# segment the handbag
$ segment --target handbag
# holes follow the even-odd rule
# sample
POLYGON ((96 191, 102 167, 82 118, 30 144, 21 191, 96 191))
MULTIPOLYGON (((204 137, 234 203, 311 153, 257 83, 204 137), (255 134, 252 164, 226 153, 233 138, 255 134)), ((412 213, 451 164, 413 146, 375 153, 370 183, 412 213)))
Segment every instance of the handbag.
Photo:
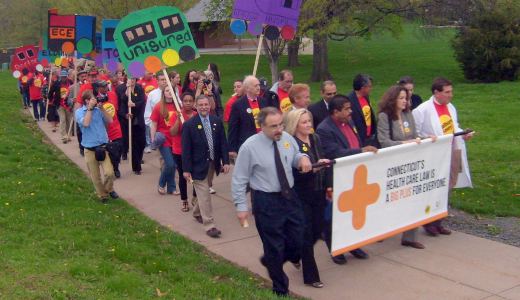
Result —
POLYGON ((95 148, 95 157, 97 161, 101 162, 105 160, 106 156, 106 149, 105 145, 101 145, 96 147, 95 148))

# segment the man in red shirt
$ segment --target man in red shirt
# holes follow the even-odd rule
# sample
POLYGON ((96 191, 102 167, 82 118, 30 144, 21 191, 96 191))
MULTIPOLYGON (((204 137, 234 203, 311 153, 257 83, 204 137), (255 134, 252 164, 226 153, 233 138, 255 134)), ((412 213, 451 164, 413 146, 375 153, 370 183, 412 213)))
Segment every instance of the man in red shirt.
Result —
POLYGON ((146 72, 145 74, 138 82, 142 87, 146 95, 146 96, 152 91, 158 88, 158 83, 156 79, 151 72, 146 72))
MULTIPOLYGON (((352 110, 350 101, 345 95, 336 95, 330 100, 328 108, 330 115, 321 122, 316 131, 321 140, 323 156, 328 159, 333 159, 356 154, 363 152, 377 152, 377 148, 369 145, 363 147, 361 140, 352 124, 352 110)), ((329 249, 331 245, 332 220, 325 220, 326 226, 324 232, 324 238, 329 249)), ((367 254, 359 248, 349 252, 357 258, 364 259, 369 258, 367 254)), ((332 259, 336 264, 344 264, 347 262, 345 257, 342 253, 341 255, 333 256, 332 259)))
POLYGON ((375 114, 370 102, 369 96, 372 89, 372 79, 369 75, 363 74, 357 74, 353 81, 353 91, 349 94, 347 96, 352 105, 352 119, 357 130, 360 139, 363 146, 370 145, 377 147, 379 147, 379 145, 376 134, 377 134, 377 127, 375 114))
POLYGON ((232 106, 236 101, 238 99, 243 95, 242 84, 243 80, 236 80, 234 83, 233 87, 234 93, 228 101, 227 101, 224 112, 224 120, 226 123, 229 122, 230 115, 232 106))
POLYGON ((289 91, 293 84, 293 76, 292 71, 288 70, 282 70, 279 74, 278 82, 271 87, 271 92, 275 92, 278 96, 279 104, 279 108, 283 113, 291 110, 292 106, 291 102, 289 98, 289 91))
POLYGON ((29 79, 29 93, 33 108, 33 116, 36 121, 44 120, 44 117, 42 101, 43 97, 42 96, 42 87, 45 83, 45 78, 40 72, 36 71, 33 77, 29 79))

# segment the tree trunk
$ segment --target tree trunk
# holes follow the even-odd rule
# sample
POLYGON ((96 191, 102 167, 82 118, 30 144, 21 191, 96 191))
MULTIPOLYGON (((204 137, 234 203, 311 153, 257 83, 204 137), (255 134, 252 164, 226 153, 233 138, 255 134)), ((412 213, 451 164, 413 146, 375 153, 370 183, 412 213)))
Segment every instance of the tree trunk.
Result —
POLYGON ((327 44, 328 38, 326 34, 321 33, 317 30, 314 34, 313 39, 313 67, 310 82, 319 82, 332 79, 331 75, 328 68, 328 51, 327 44))
POLYGON ((277 58, 273 59, 269 58, 269 65, 271 73, 271 83, 274 84, 278 79, 278 60, 277 58))
POLYGON ((301 42, 301 38, 295 38, 295 39, 288 43, 287 50, 288 48, 288 67, 295 67, 300 66, 300 64, 298 59, 298 55, 299 49, 301 42))

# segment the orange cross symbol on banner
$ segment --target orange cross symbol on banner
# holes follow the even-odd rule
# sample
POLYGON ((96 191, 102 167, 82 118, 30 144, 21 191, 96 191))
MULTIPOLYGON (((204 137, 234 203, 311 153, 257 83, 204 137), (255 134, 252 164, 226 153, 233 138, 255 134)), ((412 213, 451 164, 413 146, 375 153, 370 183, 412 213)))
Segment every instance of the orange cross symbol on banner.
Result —
POLYGON ((342 212, 352 211, 352 225, 357 230, 361 229, 365 224, 366 218, 366 210, 368 206, 375 203, 379 197, 380 191, 380 186, 376 183, 368 184, 367 179, 368 171, 366 165, 360 165, 355 170, 354 174, 353 189, 345 191, 340 194, 338 202, 338 209, 342 212))

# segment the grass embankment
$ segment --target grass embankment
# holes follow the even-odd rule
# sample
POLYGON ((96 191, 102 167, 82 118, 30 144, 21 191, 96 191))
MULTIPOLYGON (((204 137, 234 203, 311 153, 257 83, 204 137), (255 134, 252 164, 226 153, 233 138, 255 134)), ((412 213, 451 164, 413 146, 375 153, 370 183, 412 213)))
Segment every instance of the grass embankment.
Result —
POLYGON ((54 146, 48 145, 32 119, 20 112, 21 102, 15 88, 15 82, 8 73, 2 72, 0 78, 3 87, 0 91, 0 184, 0 299, 157 299, 159 290, 166 299, 273 299, 270 289, 250 273, 209 254, 200 246, 162 227, 122 201, 111 201, 109 205, 102 205, 96 200, 90 180, 54 146))
MULTIPOLYGON (((403 75, 413 76, 416 81, 416 92, 426 100, 431 96, 430 86, 434 77, 443 76, 453 80, 455 96, 453 102, 458 110, 459 120, 462 127, 475 129, 479 133, 468 145, 468 155, 475 188, 456 190, 451 196, 451 205, 474 214, 520 217, 520 197, 514 195, 520 193, 520 135, 518 134, 520 110, 520 84, 516 82, 504 82, 497 84, 474 84, 466 82, 454 58, 450 43, 455 31, 451 29, 434 29, 425 34, 417 26, 407 25, 398 40, 388 35, 374 35, 371 40, 353 39, 342 42, 329 42, 329 63, 331 72, 340 92, 346 93, 352 89, 352 78, 359 73, 368 73, 374 77, 374 88, 371 100, 375 108, 385 90, 397 81, 403 75)), ((254 57, 250 55, 233 55, 217 56, 208 55, 188 64, 180 65, 178 69, 183 73, 189 68, 206 69, 208 62, 217 62, 223 77, 222 85, 226 100, 232 91, 232 81, 252 72, 254 57)), ((301 67, 293 68, 295 75, 295 82, 307 82, 312 69, 312 56, 300 56, 301 67)), ((267 59, 261 58, 258 74, 270 79, 270 74, 267 59)), ((311 90, 314 101, 319 100, 319 83, 311 83, 311 90)), ((280 69, 287 65, 285 56, 280 63, 280 69)))

